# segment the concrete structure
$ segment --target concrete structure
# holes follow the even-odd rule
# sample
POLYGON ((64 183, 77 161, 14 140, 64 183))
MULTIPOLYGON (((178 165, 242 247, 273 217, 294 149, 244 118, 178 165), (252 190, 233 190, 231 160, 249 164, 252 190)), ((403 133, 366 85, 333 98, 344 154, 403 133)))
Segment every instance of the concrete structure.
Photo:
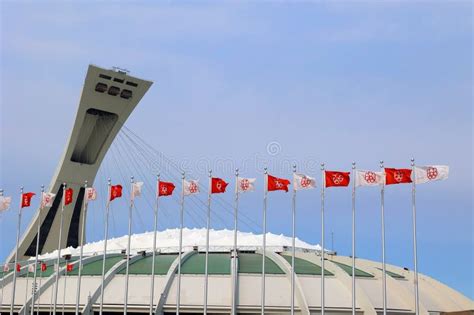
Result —
MULTIPOLYGON (((267 251, 266 310, 267 314, 288 314, 290 306, 290 278, 291 248, 280 246, 267 251)), ((318 314, 320 310, 320 252, 298 247, 296 263, 296 308, 298 314, 318 314)), ((326 265, 326 313, 331 314, 351 314, 351 258, 328 254, 326 265)), ((237 259, 238 269, 238 313, 260 313, 261 252, 257 249, 253 251, 245 247, 245 251, 239 251, 237 259)), ((181 313, 203 313, 204 257, 203 248, 186 246, 182 267, 181 313)), ((474 311, 474 302, 456 291, 425 275, 420 275, 420 292, 421 314, 433 315, 445 312, 474 311)), ((209 271, 209 304, 208 309, 210 313, 230 313, 232 285, 231 252, 215 250, 210 254, 209 271)), ((358 258, 356 266, 357 288, 357 313, 374 315, 382 311, 382 275, 380 263, 358 258)), ((155 286, 154 307, 157 314, 174 313, 176 305, 176 287, 177 253, 165 247, 157 257, 155 265, 155 286)), ((128 309, 130 313, 148 313, 151 266, 151 252, 133 254, 131 258, 129 300, 128 309)), ((396 266, 388 265, 388 314, 414 314, 413 272, 396 266)), ((123 312, 123 303, 126 260, 120 252, 108 253, 106 268, 106 285, 104 299, 104 312, 123 312)), ((87 256, 84 262, 80 308, 86 315, 99 310, 102 254, 87 256)), ((64 261, 59 284, 58 311, 63 307, 67 313, 74 312, 76 298, 77 268, 64 277, 64 261)), ((38 278, 39 308, 41 312, 49 312, 54 283, 53 261, 46 261, 50 268, 38 278)), ((16 311, 24 313, 31 304, 31 297, 28 293, 32 286, 32 275, 26 278, 27 267, 25 263, 17 283, 16 311)), ((2 311, 9 310, 12 282, 11 272, 3 275, 1 284, 4 288, 2 311)), ((77 266, 77 256, 70 260, 77 266)))
MULTIPOLYGON (((56 197, 52 207, 44 209, 42 213, 38 209, 21 240, 19 248, 19 259, 35 256, 36 250, 37 225, 39 219, 41 223, 41 231, 39 247, 40 253, 49 252, 58 247, 58 236, 63 188, 63 182, 74 190, 74 199, 71 211, 65 211, 64 218, 63 238, 61 242, 63 248, 69 246, 77 247, 81 236, 80 228, 83 220, 82 207, 84 194, 83 181, 87 180, 92 185, 101 163, 114 138, 138 103, 151 86, 152 82, 127 75, 124 71, 107 70, 90 65, 87 72, 74 124, 65 150, 49 186, 49 192, 55 193, 56 197)), ((14 248, 7 261, 14 261, 14 248)))

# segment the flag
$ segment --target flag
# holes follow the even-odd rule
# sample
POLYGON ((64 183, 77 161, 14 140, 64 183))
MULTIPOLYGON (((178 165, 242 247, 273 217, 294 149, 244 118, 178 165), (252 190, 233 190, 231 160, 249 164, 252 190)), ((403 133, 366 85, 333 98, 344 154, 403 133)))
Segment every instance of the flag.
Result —
POLYGON ((142 182, 136 182, 132 184, 132 191, 131 196, 132 200, 136 198, 135 197, 141 196, 141 193, 142 187, 144 183, 142 182))
POLYGON ((316 182, 314 178, 307 176, 308 175, 294 173, 293 175, 293 179, 294 189, 297 190, 312 189, 316 188, 316 182))
POLYGON ((159 180, 157 189, 158 191, 158 196, 168 196, 172 195, 174 188, 175 190, 175 186, 173 183, 169 182, 160 181, 159 180))
POLYGON ((349 185, 350 181, 350 173, 348 172, 332 171, 324 171, 325 181, 325 187, 345 187, 349 185))
POLYGON ((184 188, 183 186, 184 191, 184 195, 188 195, 200 193, 199 192, 198 180, 192 180, 188 181, 184 180, 184 188))
POLYGON ((22 199, 21 204, 21 208, 28 207, 30 207, 32 198, 35 194, 36 193, 29 192, 27 193, 23 193, 21 197, 22 199))
POLYGON ((46 263, 42 262, 41 265, 41 271, 43 272, 47 270, 47 266, 46 263))
POLYGON ((28 272, 30 272, 34 273, 35 269, 35 264, 29 264, 28 267, 28 272))
POLYGON ((68 272, 72 272, 73 270, 74 265, 69 263, 67 264, 66 265, 66 271, 68 272))
POLYGON ((6 273, 4 272, 9 272, 10 268, 8 263, 4 265, 3 268, 3 272, 6 273))
POLYGON ((113 185, 115 186, 111 186, 110 191, 109 201, 112 201, 116 198, 120 198, 122 195, 122 186, 120 185, 113 185))
POLYGON ((421 184, 426 183, 431 181, 444 180, 448 178, 449 172, 449 166, 443 165, 434 165, 430 166, 415 166, 414 180, 416 184, 421 184))
POLYGON ((379 172, 363 170, 356 170, 355 173, 355 185, 356 187, 363 186, 376 186, 383 185, 384 183, 385 176, 383 172, 379 172))
POLYGON ((42 193, 41 207, 51 207, 53 203, 54 198, 56 195, 52 193, 42 193))
POLYGON ((411 172, 413 172, 409 169, 401 169, 389 168, 385 168, 385 184, 387 185, 405 183, 410 183, 412 182, 411 177, 411 172))
POLYGON ((255 178, 244 178, 238 177, 237 179, 237 183, 238 187, 237 188, 239 192, 245 192, 254 191, 255 187, 254 184, 256 180, 255 178))
POLYGON ((223 180, 219 178, 212 178, 211 181, 211 193, 224 193, 228 184, 228 183, 223 180))
POLYGON ((91 187, 87 187, 85 190, 85 198, 86 202, 96 200, 97 196, 97 192, 95 188, 91 187))
POLYGON ((16 271, 19 272, 20 272, 21 268, 21 266, 18 262, 16 265, 16 271))
POLYGON ((284 190, 284 191, 288 192, 288 186, 290 185, 290 181, 286 179, 278 178, 271 175, 267 175, 268 180, 267 187, 268 191, 284 190))
POLYGON ((8 197, 0 196, 0 212, 8 210, 11 204, 11 197, 8 197))
POLYGON ((65 195, 64 204, 66 205, 70 205, 68 204, 72 203, 73 199, 73 189, 71 188, 67 188, 65 191, 65 195))

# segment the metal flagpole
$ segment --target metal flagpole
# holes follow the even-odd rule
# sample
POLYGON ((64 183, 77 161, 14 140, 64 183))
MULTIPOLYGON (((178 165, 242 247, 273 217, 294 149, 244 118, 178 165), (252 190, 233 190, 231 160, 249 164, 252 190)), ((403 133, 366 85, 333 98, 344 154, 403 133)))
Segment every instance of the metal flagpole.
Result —
MULTIPOLYGON (((296 200, 296 183, 294 183, 293 191, 292 206, 292 251, 291 270, 292 274, 291 275, 291 315, 294 315, 295 289, 295 234, 295 230, 296 200)), ((294 164, 293 167, 293 173, 296 174, 296 164, 294 164)))
POLYGON ((151 315, 153 314, 154 294, 154 289, 155 271, 156 249, 157 231, 158 217, 159 195, 159 190, 160 174, 158 174, 157 177, 157 186, 156 195, 154 214, 154 230, 153 243, 152 262, 151 275, 150 298, 150 303, 149 314, 151 315))
MULTIPOLYGON (((381 234, 382 240, 382 269, 383 275, 382 273, 383 293, 383 315, 387 315, 387 298, 386 277, 386 273, 385 250, 385 221, 384 202, 384 198, 385 180, 384 182, 381 186, 381 230, 382 236, 381 234)), ((380 160, 380 166, 381 170, 385 175, 384 168, 384 162, 380 160)))
POLYGON ((107 248, 108 228, 108 222, 110 206, 111 188, 111 180, 109 177, 108 182, 108 194, 107 198, 105 218, 104 245, 103 253, 102 270, 101 282, 101 286, 100 311, 100 315, 102 315, 103 311, 104 291, 105 270, 106 252, 107 248))
MULTIPOLYGON (((43 273, 41 265, 42 263, 40 265, 40 275, 39 284, 38 288, 41 288, 43 273)), ((41 296, 39 296, 38 299, 36 314, 39 315, 39 310, 41 302, 41 296)))
POLYGON ((63 295, 62 306, 62 315, 64 315, 65 311, 65 302, 66 288, 68 272, 68 262, 69 260, 65 258, 66 259, 66 263, 64 279, 63 295))
MULTIPOLYGON (((3 304, 4 286, 3 281, 1 281, 1 282, 0 303, 0 308, 3 304)), ((3 231, 2 227, 3 223, 2 218, 2 211, 0 211, 0 231, 3 231)), ((2 242, 3 240, 1 239, 3 235, 0 232, 0 244, 4 244, 2 242)), ((3 189, 0 189, 0 197, 4 196, 3 195, 3 189)), ((2 272, 3 272, 2 276, 5 277, 3 270, 2 272)))
MULTIPOLYGON (((28 293, 28 289, 29 275, 30 271, 29 270, 29 265, 28 263, 27 268, 26 280, 25 291, 25 301, 27 301, 28 293)), ((26 309, 26 314, 27 312, 27 307, 26 309)))
POLYGON ((265 270, 266 248, 266 219, 267 203, 268 181, 268 172, 266 166, 264 169, 264 195, 263 218, 263 223, 262 246, 262 265, 261 288, 261 315, 265 315, 265 270))
POLYGON ((356 164, 354 161, 352 164, 352 176, 353 180, 352 195, 352 314, 355 315, 356 313, 356 280, 355 275, 356 247, 355 249, 356 244, 355 241, 356 233, 355 211, 356 193, 355 178, 355 174, 356 164))
POLYGON ((40 237, 41 219, 41 212, 43 211, 44 203, 43 205, 44 197, 44 185, 42 185, 41 188, 41 195, 40 208, 38 216, 37 235, 36 244, 35 263, 34 267, 35 266, 33 278, 33 285, 32 298, 31 315, 33 315, 35 310, 36 291, 37 285, 36 287, 37 275, 38 262, 39 250, 40 237))
POLYGON ((12 296, 10 308, 10 314, 13 315, 15 298, 16 290, 17 265, 18 263, 18 250, 20 234, 21 223, 22 209, 23 190, 24 191, 23 185, 20 189, 20 196, 21 196, 20 200, 18 216, 17 235, 16 241, 15 256, 14 264, 13 268, 13 283, 12 296))
POLYGON ((203 311, 205 315, 207 314, 208 292, 208 271, 209 249, 209 239, 211 207, 212 182, 212 170, 209 170, 209 182, 208 199, 207 220, 206 241, 205 262, 205 270, 204 297, 204 309, 203 311))
POLYGON ((236 180, 235 191, 235 196, 234 219, 234 231, 233 254, 233 277, 232 282, 233 280, 232 287, 232 310, 231 314, 236 315, 237 303, 237 274, 238 270, 237 265, 237 239, 238 217, 238 213, 239 191, 239 180, 238 182, 239 171, 237 168, 235 171, 236 180))
POLYGON ((135 177, 131 176, 130 183, 130 202, 129 209, 128 232, 128 238, 126 256, 126 273, 125 282, 124 305, 124 315, 127 315, 128 302, 128 298, 129 276, 129 269, 130 261, 131 253, 130 255, 132 224, 132 213, 134 201, 134 178, 135 177))
POLYGON ((419 295, 418 276, 417 253, 417 244, 416 221, 416 192, 415 161, 412 157, 411 164, 413 177, 412 186, 412 210, 413 232, 413 244, 414 266, 414 278, 415 300, 415 314, 418 315, 419 313, 419 295))
POLYGON ((53 305, 53 315, 57 314, 56 313, 57 303, 58 291, 58 287, 60 268, 61 249, 62 231, 64 218, 65 198, 66 187, 67 187, 66 183, 63 183, 62 205, 61 209, 60 218, 60 226, 58 242, 58 248, 57 263, 57 267, 55 279, 55 287, 53 305))
POLYGON ((321 315, 324 315, 325 311, 325 266, 324 256, 325 252, 324 233, 324 205, 325 183, 325 167, 324 169, 325 164, 321 163, 322 180, 321 191, 321 315))
POLYGON ((75 314, 78 315, 79 313, 80 292, 81 290, 82 269, 83 251, 84 242, 85 236, 85 226, 87 215, 87 201, 88 203, 87 193, 88 181, 86 180, 84 184, 84 188, 83 209, 83 220, 81 230, 80 254, 79 260, 77 289, 76 296, 75 314))
POLYGON ((180 307, 180 302, 181 280, 181 270, 182 248, 182 236, 184 220, 184 196, 185 174, 183 171, 182 176, 182 194, 181 199, 180 220, 180 225, 179 242, 178 263, 178 280, 177 287, 176 308, 176 314, 179 315, 180 307))

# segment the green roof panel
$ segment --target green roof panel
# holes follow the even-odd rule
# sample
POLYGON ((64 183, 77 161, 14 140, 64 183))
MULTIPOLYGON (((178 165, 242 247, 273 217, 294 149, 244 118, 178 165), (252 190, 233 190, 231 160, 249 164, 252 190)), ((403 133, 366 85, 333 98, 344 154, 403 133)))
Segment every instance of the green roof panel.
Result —
MULTIPOLYGON (((208 274, 213 274, 230 275, 230 253, 209 253, 208 270, 208 274)), ((191 256, 182 264, 181 271, 182 274, 205 274, 205 253, 199 253, 191 256)))
MULTIPOLYGON (((238 273, 262 274, 262 255, 254 253, 239 253, 238 273)), ((284 271, 279 268, 277 264, 267 257, 265 257, 265 274, 284 274, 284 271)))
MULTIPOLYGON (((333 261, 331 259, 331 262, 335 264, 345 271, 348 275, 352 276, 352 266, 347 265, 339 262, 333 261)), ((355 271, 355 276, 358 277, 373 278, 375 277, 371 274, 356 268, 355 271)))
MULTIPOLYGON (((296 274, 309 275, 321 275, 321 267, 307 260, 296 257, 295 258, 295 270, 296 274)), ((282 256, 291 266, 292 257, 287 255, 282 255, 282 256)), ((327 270, 325 268, 325 275, 327 275, 332 276, 333 274, 327 270)))
MULTIPOLYGON (((159 254, 155 256, 155 264, 154 269, 155 275, 166 275, 170 267, 175 260, 179 256, 176 254, 159 254)), ((134 262, 130 266, 129 270, 129 274, 142 275, 146 275, 151 274, 152 263, 153 257, 148 255, 147 257, 134 262)), ((124 267, 118 274, 126 274, 126 269, 124 267)))

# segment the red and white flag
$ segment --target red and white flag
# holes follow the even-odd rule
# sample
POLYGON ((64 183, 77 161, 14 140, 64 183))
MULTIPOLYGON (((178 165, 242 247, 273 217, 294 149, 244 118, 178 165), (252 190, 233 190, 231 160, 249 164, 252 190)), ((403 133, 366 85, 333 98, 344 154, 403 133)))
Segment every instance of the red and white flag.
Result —
POLYGON ((23 193, 21 196, 21 208, 28 207, 30 207, 31 203, 31 200, 34 195, 35 197, 35 193, 29 192, 27 193, 23 193))
POLYGON ((255 187, 254 184, 256 180, 255 178, 244 178, 238 177, 237 180, 237 186, 238 192, 245 192, 254 191, 255 187))
POLYGON ((412 170, 410 169, 401 169, 389 168, 385 168, 385 183, 386 185, 399 184, 406 183, 410 183, 412 182, 411 177, 412 170))
POLYGON ((87 202, 91 201, 96 200, 97 196, 97 192, 95 188, 91 187, 87 187, 85 190, 85 201, 87 202))
POLYGON ((122 186, 120 185, 114 185, 110 187, 110 192, 109 201, 113 201, 114 199, 122 197, 122 186))
POLYGON ((11 202, 12 201, 11 197, 8 197, 0 196, 0 212, 8 210, 10 208, 11 202))
POLYGON ((190 181, 184 180, 184 185, 183 189, 184 193, 185 196, 199 193, 199 189, 198 180, 188 180, 190 181))
POLYGON ((355 185, 356 187, 365 186, 379 186, 384 184, 384 180, 385 176, 383 172, 379 172, 363 170, 356 170, 355 173, 355 185))
POLYGON ((433 165, 431 166, 415 166, 414 180, 416 184, 420 184, 440 180, 444 180, 448 178, 449 172, 449 166, 443 165, 433 165))
POLYGON ((47 266, 46 263, 42 262, 41 265, 41 271, 43 272, 47 270, 47 266))
POLYGON ((211 192, 212 194, 219 193, 224 193, 228 184, 228 183, 223 180, 219 178, 212 178, 211 181, 211 192))
POLYGON ((132 185, 132 191, 131 196, 132 200, 136 198, 135 197, 141 196, 141 194, 142 188, 144 183, 142 182, 134 182, 132 185))
POLYGON ((286 179, 275 177, 271 175, 267 175, 267 182, 268 180, 267 187, 268 191, 285 190, 283 191, 288 192, 288 186, 290 185, 290 181, 286 179))
POLYGON ((54 198, 56 195, 52 193, 42 193, 41 207, 51 207, 53 204, 54 198))
POLYGON ((71 188, 67 188, 65 191, 65 195, 64 204, 67 205, 71 204, 73 200, 73 189, 71 188))
POLYGON ((350 173, 348 172, 332 171, 324 171, 325 181, 325 187, 345 187, 349 185, 350 181, 350 173))
POLYGON ((316 183, 315 179, 306 175, 302 174, 294 173, 293 176, 294 182, 293 180, 294 188, 295 190, 299 190, 312 189, 316 188, 316 183))
POLYGON ((158 188, 158 196, 171 196, 175 188, 175 186, 173 183, 169 182, 160 181, 159 180, 157 190, 158 188))
POLYGON ((3 272, 6 273, 4 272, 9 272, 10 268, 8 263, 4 265, 3 268, 3 272))

